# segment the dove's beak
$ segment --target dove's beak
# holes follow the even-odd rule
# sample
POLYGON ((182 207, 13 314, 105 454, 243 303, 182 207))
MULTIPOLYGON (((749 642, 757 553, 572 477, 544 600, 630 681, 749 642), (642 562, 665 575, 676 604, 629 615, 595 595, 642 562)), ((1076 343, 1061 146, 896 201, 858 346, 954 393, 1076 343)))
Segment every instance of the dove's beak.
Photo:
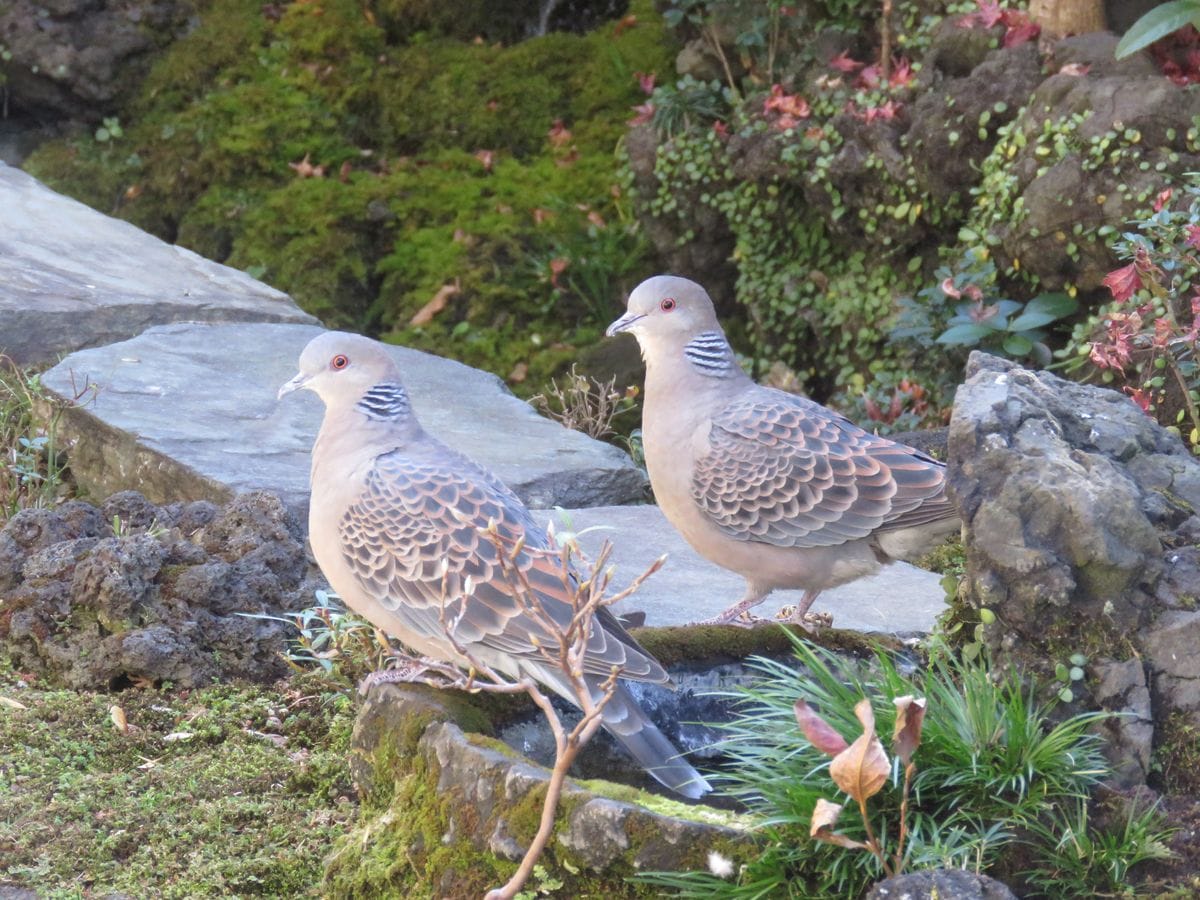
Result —
POLYGON ((295 391, 306 387, 310 377, 302 373, 298 374, 282 386, 280 388, 277 394, 277 399, 281 400, 285 396, 295 391))
POLYGON ((615 335, 629 330, 635 326, 641 319, 645 318, 644 314, 640 314, 630 311, 625 314, 609 325, 605 333, 607 337, 611 337, 615 335))

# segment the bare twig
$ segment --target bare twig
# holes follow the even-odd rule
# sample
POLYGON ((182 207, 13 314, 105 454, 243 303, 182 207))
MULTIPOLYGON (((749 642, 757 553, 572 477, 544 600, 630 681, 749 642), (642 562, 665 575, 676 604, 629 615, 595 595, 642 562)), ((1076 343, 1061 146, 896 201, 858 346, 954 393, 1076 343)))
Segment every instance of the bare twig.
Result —
POLYGON ((890 79, 891 73, 891 31, 890 22, 892 10, 892 0, 882 0, 882 10, 880 27, 881 33, 880 68, 880 82, 886 86, 890 79))
POLYGON ((501 673, 485 662, 458 638, 457 629, 475 585, 469 576, 455 589, 446 561, 441 568, 440 624, 454 653, 469 667, 468 671, 446 662, 408 657, 417 670, 403 679, 410 682, 477 693, 527 694, 545 717, 555 741, 555 762, 549 777, 538 828, 516 871, 505 885, 487 892, 485 900, 511 900, 523 887, 552 835, 558 806, 570 766, 603 722, 603 710, 614 695, 622 669, 615 665, 603 680, 590 686, 585 678, 584 662, 595 616, 599 610, 631 595, 665 562, 665 556, 659 559, 621 591, 608 595, 612 571, 605 568, 612 548, 606 541, 593 564, 578 567, 587 577, 576 576, 572 560, 574 550, 569 544, 556 551, 525 547, 524 538, 507 540, 494 522, 479 531, 495 545, 500 572, 532 628, 536 648, 546 664, 564 675, 583 716, 568 732, 548 696, 528 673, 516 678, 501 673), (573 611, 566 623, 556 620, 540 601, 528 578, 530 556, 556 554, 573 611), (538 632, 547 640, 537 641, 538 632))

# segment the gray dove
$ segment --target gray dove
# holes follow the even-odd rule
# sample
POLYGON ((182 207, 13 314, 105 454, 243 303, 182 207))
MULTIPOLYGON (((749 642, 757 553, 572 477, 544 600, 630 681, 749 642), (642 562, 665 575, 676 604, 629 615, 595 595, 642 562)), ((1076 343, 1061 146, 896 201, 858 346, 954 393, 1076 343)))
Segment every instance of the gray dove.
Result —
POLYGON ((711 299, 701 285, 678 276, 655 276, 641 283, 629 296, 627 312, 607 328, 608 336, 630 331, 637 339, 647 366, 642 433, 650 483, 663 514, 703 557, 746 578, 744 598, 708 622, 732 623, 776 589, 804 589, 790 621, 802 624, 819 592, 874 572, 883 564, 920 555, 959 526, 958 516, 945 493, 945 465, 915 449, 869 433, 840 415, 808 399, 756 384, 740 367, 717 320, 711 299))
MULTIPOLYGON (((331 586, 352 609, 420 654, 466 668, 469 663, 448 639, 443 621, 453 623, 458 644, 483 663, 515 680, 527 675, 577 705, 568 678, 538 652, 537 645, 554 646, 548 630, 522 604, 499 561, 496 543, 485 531, 493 522, 506 553, 525 542, 514 563, 526 576, 536 598, 552 621, 564 627, 574 614, 571 602, 574 577, 521 501, 496 476, 427 433, 416 419, 394 361, 377 342, 357 335, 327 331, 310 342, 299 357, 299 373, 279 390, 280 398, 302 387, 316 392, 326 405, 325 416, 312 451, 310 539, 315 558, 331 586)), ((603 725, 655 779, 686 797, 698 798, 712 788, 650 721, 621 682, 602 712, 603 725)), ((602 684, 616 666, 624 679, 669 685, 669 677, 658 662, 631 637, 607 608, 601 608, 595 617, 582 663, 586 683, 599 700, 602 684)))

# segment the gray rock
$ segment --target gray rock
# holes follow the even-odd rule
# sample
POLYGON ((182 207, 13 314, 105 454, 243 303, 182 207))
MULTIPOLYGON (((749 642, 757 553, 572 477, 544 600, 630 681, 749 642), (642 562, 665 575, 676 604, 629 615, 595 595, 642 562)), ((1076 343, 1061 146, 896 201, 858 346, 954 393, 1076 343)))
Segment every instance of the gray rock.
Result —
MULTIPOLYGON (((645 611, 648 626, 665 626, 689 624, 717 614, 741 598, 745 586, 741 577, 705 560, 689 546, 655 506, 643 505, 541 512, 538 519, 553 526, 561 541, 570 533, 578 534, 581 547, 593 560, 606 539, 614 545, 609 563, 615 567, 613 592, 623 588, 665 553, 668 560, 661 570, 645 581, 637 593, 613 606, 615 612, 645 611)), ((866 632, 903 635, 930 633, 938 615, 945 611, 946 599, 938 575, 904 563, 894 563, 874 575, 821 593, 812 611, 832 613, 835 627, 866 632)), ((799 600, 799 592, 780 591, 771 595, 754 613, 769 618, 782 607, 799 600)))
MULTIPOLYGON (((44 375, 44 385, 69 400, 85 381, 97 389, 79 405, 66 411, 63 422, 67 437, 75 442, 69 456, 76 480, 94 497, 134 488, 156 503, 201 499, 225 502, 238 492, 262 489, 278 494, 297 513, 307 504, 309 453, 322 416, 320 399, 307 392, 277 401, 277 388, 294 375, 300 350, 320 329, 312 326, 272 324, 178 324, 153 328, 129 341, 74 353, 44 375)), ((399 347, 392 348, 424 425, 448 443, 490 467, 532 506, 584 506, 635 501, 644 496, 645 477, 624 452, 541 417, 509 391, 497 377, 429 354, 399 347)))
POLYGON ((1154 732, 1151 696, 1143 663, 1137 658, 1120 661, 1101 660, 1092 665, 1090 673, 1096 682, 1091 695, 1102 708, 1120 713, 1100 723, 1099 729, 1105 738, 1104 749, 1113 767, 1111 781, 1118 787, 1131 787, 1144 784, 1150 769, 1154 732))
POLYGON ((78 2, 71 0, 10 0, 0 6, 0 33, 10 57, 0 67, 6 79, 7 102, 18 110, 45 118, 53 116, 98 120, 100 116, 115 110, 139 85, 153 59, 154 51, 185 30, 194 4, 172 0, 138 0, 78 2))
MULTIPOLYGON (((998 262, 1005 264, 1019 258, 1021 270, 1036 277, 1044 289, 1057 290, 1070 281, 1084 292, 1100 288, 1104 277, 1118 264, 1104 238, 1095 231, 1104 224, 1122 227, 1165 186, 1164 173, 1179 176, 1200 166, 1200 157, 1192 152, 1185 139, 1194 117, 1200 114, 1200 94, 1182 89, 1156 72, 1144 77, 1054 74, 1042 82, 1014 126, 1027 139, 1009 166, 1025 211, 996 229, 1000 240, 998 262), (1091 141, 1109 133, 1140 133, 1139 142, 1120 163, 1098 165, 1087 157, 1091 141), (1075 135, 1066 139, 1070 152, 1042 158, 1039 141, 1047 122, 1056 127, 1082 116, 1075 135), (1063 249, 1069 241, 1078 245, 1075 259, 1067 258, 1063 249)), ((1081 47, 1068 45, 1063 54, 1070 56, 1081 47)))
POLYGON ((316 319, 300 310, 287 296, 236 270, 208 261, 183 248, 168 244, 127 223, 107 216, 55 192, 22 171, 0 164, 0 209, 4 213, 0 235, 0 350, 21 365, 57 360, 63 353, 133 337, 152 325, 181 321, 242 321, 316 323, 316 319))
POLYGON ((1195 610, 1200 568, 1195 510, 1200 508, 1200 464, 1176 436, 1153 421, 1126 397, 1114 391, 1070 382, 976 352, 970 356, 966 381, 957 394, 949 433, 950 487, 963 513, 967 569, 964 592, 974 605, 991 607, 998 623, 985 629, 986 642, 1052 682, 1055 665, 1076 652, 1101 657, 1075 693, 1077 708, 1098 707, 1130 713, 1128 720, 1107 723, 1117 781, 1131 785, 1147 772, 1153 724, 1180 710, 1200 724, 1200 662, 1193 651, 1200 636, 1200 614, 1195 610))
POLYGON ((1004 884, 990 877, 958 869, 940 869, 916 872, 893 877, 878 883, 865 895, 864 900, 1016 900, 1016 895, 1004 884))
POLYGON ((156 508, 137 495, 116 495, 93 515, 85 515, 78 500, 60 510, 24 510, 12 518, 0 534, 0 643, 18 666, 74 688, 105 689, 141 682, 170 681, 183 688, 207 683, 216 677, 275 678, 287 671, 279 655, 293 630, 279 621, 254 615, 281 616, 314 603, 299 529, 276 496, 261 493, 242 495, 222 510, 204 502, 156 508))

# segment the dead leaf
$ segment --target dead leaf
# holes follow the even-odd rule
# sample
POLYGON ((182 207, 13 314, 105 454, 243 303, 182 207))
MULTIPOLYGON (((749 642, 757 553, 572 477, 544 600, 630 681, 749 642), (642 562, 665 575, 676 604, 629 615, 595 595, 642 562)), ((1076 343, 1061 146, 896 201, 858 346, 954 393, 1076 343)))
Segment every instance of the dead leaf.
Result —
POLYGON ((634 27, 638 24, 638 17, 632 13, 623 17, 616 25, 613 32, 613 37, 619 37, 624 31, 634 27))
POLYGON ((304 178, 314 177, 319 178, 324 177, 326 168, 322 165, 313 165, 310 161, 310 154, 306 154, 303 159, 298 162, 288 163, 289 168, 293 169, 299 177, 304 178))
POLYGON ((525 381, 528 375, 528 363, 521 361, 516 364, 508 376, 508 381, 514 383, 521 383, 525 381))
POLYGON ((573 136, 571 131, 565 127, 562 119, 556 119, 549 131, 547 136, 552 147, 557 148, 561 148, 570 143, 573 136))
POLYGON ((2 696, 0 696, 0 706, 18 710, 24 710, 28 708, 23 704, 16 700, 2 696))
POLYGON ((447 306, 449 299, 459 293, 460 289, 459 283, 456 281, 445 284, 435 293, 434 297, 423 306, 410 320, 409 325, 413 327, 419 327, 429 324, 437 314, 447 306))
POLYGON ((142 185, 136 184, 132 184, 124 191, 124 199, 130 201, 137 199, 143 191, 142 185))
POLYGON ((494 151, 482 149, 475 152, 474 156, 483 166, 486 172, 491 173, 494 166, 495 155, 494 151))
POLYGON ((551 275, 550 280, 552 285, 556 288, 560 287, 559 282, 559 277, 566 271, 570 264, 570 260, 565 257, 556 257, 549 262, 549 267, 551 275))
POLYGON ((587 219, 591 224, 600 229, 603 229, 607 227, 604 219, 599 212, 592 210, 587 215, 587 219))
POLYGON ((863 699, 855 706, 855 713, 864 728, 864 733, 846 749, 835 756, 830 765, 830 775, 838 787, 859 803, 863 803, 881 789, 886 782, 890 771, 890 764, 885 751, 875 732, 874 714, 869 700, 863 699))
POLYGON ((554 218, 555 214, 551 211, 540 207, 535 207, 532 211, 533 219, 535 224, 539 225, 554 218))
POLYGON ((838 833, 832 831, 844 806, 819 798, 813 812, 810 827, 810 836, 817 840, 852 849, 868 849, 865 844, 838 833))
POLYGON ((346 184, 349 180, 349 176, 352 170, 352 165, 350 161, 346 159, 341 166, 339 172, 339 181, 346 184))
POLYGON ((828 755, 834 756, 843 751, 849 746, 845 739, 836 731, 802 698, 795 701, 794 710, 797 721, 806 738, 815 748, 828 755))
POLYGON ((911 695, 894 698, 893 702, 896 708, 896 718, 893 739, 893 753, 907 766, 915 749, 919 746, 926 705, 925 698, 915 698, 911 695))
POLYGON ((122 734, 127 734, 129 729, 128 724, 124 710, 120 706, 112 705, 109 711, 111 720, 118 731, 122 734))
POLYGON ((181 731, 179 732, 173 732, 168 734, 163 737, 163 741, 168 743, 181 742, 185 742, 192 739, 196 734, 189 732, 181 731))

